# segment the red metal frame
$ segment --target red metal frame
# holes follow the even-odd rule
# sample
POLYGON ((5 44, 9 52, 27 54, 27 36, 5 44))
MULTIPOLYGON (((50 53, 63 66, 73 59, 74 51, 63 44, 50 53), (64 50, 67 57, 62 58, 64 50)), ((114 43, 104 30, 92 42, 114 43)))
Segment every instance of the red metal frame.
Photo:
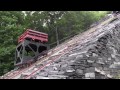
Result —
POLYGON ((29 29, 27 29, 18 39, 18 43, 19 43, 23 41, 25 40, 23 39, 29 38, 33 40, 37 40, 43 42, 48 42, 48 34, 41 32, 36 31, 29 29))

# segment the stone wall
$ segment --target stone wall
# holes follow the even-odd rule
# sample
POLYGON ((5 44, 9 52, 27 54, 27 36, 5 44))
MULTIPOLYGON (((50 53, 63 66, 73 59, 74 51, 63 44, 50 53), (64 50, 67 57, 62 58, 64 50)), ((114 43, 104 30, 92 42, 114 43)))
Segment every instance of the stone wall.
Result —
POLYGON ((79 52, 79 47, 74 49, 76 49, 75 51, 73 48, 73 54, 77 53, 79 54, 74 55, 75 59, 73 60, 75 61, 73 65, 70 66, 76 71, 72 72, 74 74, 67 73, 66 71, 65 75, 70 76, 67 78, 90 78, 95 79, 93 78, 99 79, 110 78, 114 78, 118 75, 120 74, 120 43, 120 27, 117 25, 115 25, 115 27, 111 29, 102 36, 98 38, 99 39, 90 44, 83 47, 79 52), (85 52, 80 52, 83 51, 85 52))
MULTIPOLYGON (((102 26, 102 30, 100 30, 104 33, 100 35, 100 33, 96 34, 96 36, 94 36, 87 42, 83 43, 83 46, 81 43, 77 43, 76 47, 74 47, 71 51, 64 55, 49 66, 45 68, 35 75, 34 78, 41 79, 49 79, 47 78, 54 79, 105 79, 116 78, 120 73, 120 25, 120 21, 119 20, 113 22, 108 25, 104 26, 102 26)), ((97 32, 99 31, 98 29, 97 32)))

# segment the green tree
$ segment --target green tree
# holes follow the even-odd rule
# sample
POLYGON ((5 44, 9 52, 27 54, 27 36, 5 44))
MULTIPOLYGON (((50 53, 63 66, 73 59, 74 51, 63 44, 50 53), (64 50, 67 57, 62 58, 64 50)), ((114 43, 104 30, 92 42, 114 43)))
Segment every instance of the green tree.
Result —
POLYGON ((0 75, 7 72, 15 67, 13 66, 14 56, 15 48, 17 44, 17 39, 19 35, 20 35, 24 28, 22 25, 23 21, 23 13, 14 11, 0 11, 0 75))

